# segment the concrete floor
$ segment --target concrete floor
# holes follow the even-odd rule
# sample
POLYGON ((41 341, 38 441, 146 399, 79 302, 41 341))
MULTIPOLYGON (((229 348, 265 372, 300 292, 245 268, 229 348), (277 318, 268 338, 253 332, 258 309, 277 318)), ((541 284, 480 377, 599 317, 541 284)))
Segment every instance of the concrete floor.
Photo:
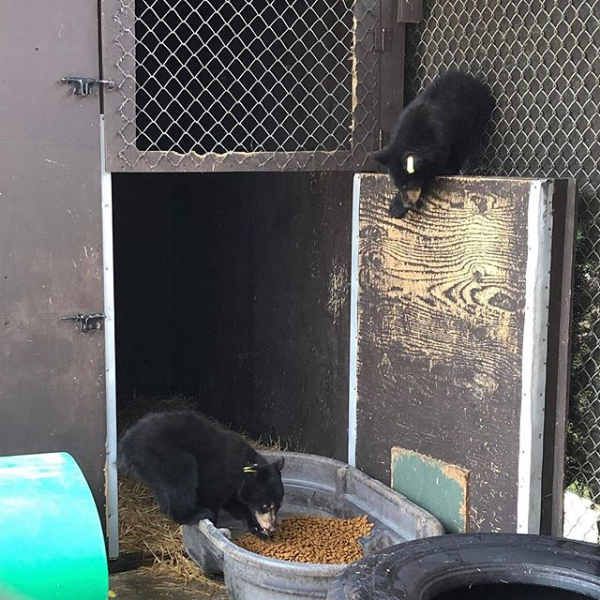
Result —
POLYGON ((129 571, 127 572, 110 575, 110 590, 116 594, 115 600, 227 600, 228 596, 222 588, 215 586, 201 584, 197 582, 190 582, 184 589, 180 582, 167 578, 151 576, 137 571, 129 571))

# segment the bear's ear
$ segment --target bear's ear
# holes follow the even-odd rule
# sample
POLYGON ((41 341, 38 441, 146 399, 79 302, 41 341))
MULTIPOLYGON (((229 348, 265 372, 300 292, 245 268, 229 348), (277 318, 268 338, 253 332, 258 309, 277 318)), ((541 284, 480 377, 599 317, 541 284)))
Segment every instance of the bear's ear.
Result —
POLYGON ((285 461, 284 457, 280 457, 273 465, 278 472, 280 472, 282 471, 284 467, 285 461))
POLYGON ((391 154, 388 147, 387 147, 375 152, 371 155, 374 160, 383 166, 387 166, 390 162, 391 154))

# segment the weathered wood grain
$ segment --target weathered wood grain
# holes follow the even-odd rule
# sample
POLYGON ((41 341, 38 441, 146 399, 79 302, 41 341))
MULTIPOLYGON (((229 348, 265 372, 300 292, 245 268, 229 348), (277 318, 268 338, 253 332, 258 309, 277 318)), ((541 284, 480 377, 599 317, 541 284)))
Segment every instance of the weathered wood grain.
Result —
POLYGON ((530 181, 451 178, 441 180, 420 208, 401 221, 388 218, 387 207, 394 192, 385 176, 365 176, 361 177, 359 330, 357 416, 358 420, 357 465, 382 480, 389 480, 390 446, 397 445, 458 465, 471 472, 469 530, 514 530, 516 513, 521 371, 527 253, 527 212, 530 181))

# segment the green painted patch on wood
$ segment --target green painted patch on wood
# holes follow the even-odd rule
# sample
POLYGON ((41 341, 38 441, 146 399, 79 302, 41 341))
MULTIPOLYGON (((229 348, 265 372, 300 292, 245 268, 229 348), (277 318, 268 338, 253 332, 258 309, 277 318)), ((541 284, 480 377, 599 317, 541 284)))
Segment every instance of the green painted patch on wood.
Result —
POLYGON ((392 447, 392 488, 406 496, 410 500, 426 510, 439 519, 448 533, 462 533, 467 531, 468 497, 468 478, 469 472, 461 468, 415 452, 398 447, 392 447))

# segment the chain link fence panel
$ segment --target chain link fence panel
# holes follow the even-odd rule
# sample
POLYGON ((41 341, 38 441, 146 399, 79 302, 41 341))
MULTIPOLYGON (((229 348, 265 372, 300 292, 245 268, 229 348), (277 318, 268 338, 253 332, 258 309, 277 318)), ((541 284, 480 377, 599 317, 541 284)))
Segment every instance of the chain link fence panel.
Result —
POLYGON ((508 2, 490 2, 486 0, 424 0, 424 20, 418 25, 407 27, 406 102, 410 100, 439 73, 452 68, 471 72, 489 83, 498 102, 480 157, 467 172, 483 175, 550 177, 574 177, 578 185, 579 226, 576 263, 570 417, 566 474, 569 491, 565 500, 565 536, 597 542, 600 492, 600 4, 595 0, 519 0, 508 2))
POLYGON ((116 149, 124 170, 222 170, 262 168, 356 168, 363 164, 372 150, 378 126, 379 60, 376 48, 376 30, 380 20, 379 0, 252 0, 120 0, 107 34, 114 36, 112 52, 116 55, 116 94, 120 94, 118 137, 121 146, 116 149))

